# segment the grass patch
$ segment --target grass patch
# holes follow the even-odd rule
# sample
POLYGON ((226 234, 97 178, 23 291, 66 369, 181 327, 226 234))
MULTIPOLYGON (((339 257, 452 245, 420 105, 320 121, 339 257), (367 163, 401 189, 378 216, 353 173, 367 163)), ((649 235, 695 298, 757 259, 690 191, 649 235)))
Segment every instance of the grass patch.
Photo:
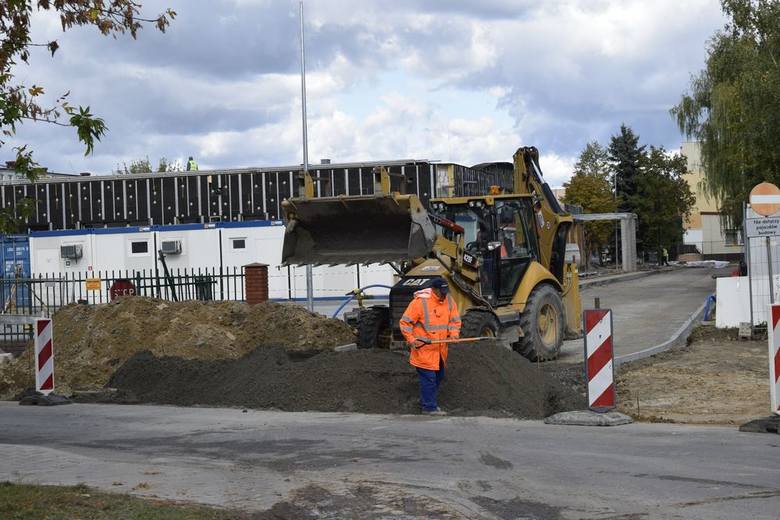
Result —
POLYGON ((193 519, 216 520, 244 520, 251 517, 244 513, 200 506, 183 505, 162 501, 139 498, 121 494, 104 493, 83 485, 69 486, 49 486, 18 484, 7 482, 0 482, 0 518, 7 520, 69 520, 73 519, 94 520, 188 520, 193 519))

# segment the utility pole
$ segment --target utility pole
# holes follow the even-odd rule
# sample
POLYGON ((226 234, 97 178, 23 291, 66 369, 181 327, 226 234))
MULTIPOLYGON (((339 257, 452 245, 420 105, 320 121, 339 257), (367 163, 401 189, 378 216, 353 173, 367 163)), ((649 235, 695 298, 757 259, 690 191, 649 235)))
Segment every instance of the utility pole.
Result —
MULTIPOLYGON (((305 49, 304 40, 304 11, 303 0, 299 2, 300 8, 300 40, 301 62, 301 87, 302 119, 303 162, 303 170, 304 176, 308 175, 308 149, 306 97, 305 49)), ((311 264, 307 264, 305 268, 306 272, 306 281, 307 307, 309 311, 314 312, 313 283, 313 269, 311 264)))
MULTIPOLYGON (((617 220, 615 223, 615 268, 617 271, 618 265, 618 237, 619 223, 617 220)), ((615 169, 614 178, 614 198, 616 205, 616 211, 619 211, 617 193, 618 189, 617 184, 617 177, 618 173, 615 169)))

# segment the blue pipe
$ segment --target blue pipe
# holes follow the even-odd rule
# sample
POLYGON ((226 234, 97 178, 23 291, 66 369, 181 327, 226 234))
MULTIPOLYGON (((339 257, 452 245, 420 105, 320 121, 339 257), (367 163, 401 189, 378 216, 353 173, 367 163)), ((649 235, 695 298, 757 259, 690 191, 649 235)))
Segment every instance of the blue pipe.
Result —
MULTIPOLYGON (((354 299, 356 295, 353 291, 350 297, 345 301, 341 305, 334 313, 332 316, 333 319, 337 318, 338 314, 354 299)), ((391 289, 391 287, 385 285, 379 284, 375 284, 359 288, 359 291, 363 292, 368 289, 375 288, 380 288, 391 289)))

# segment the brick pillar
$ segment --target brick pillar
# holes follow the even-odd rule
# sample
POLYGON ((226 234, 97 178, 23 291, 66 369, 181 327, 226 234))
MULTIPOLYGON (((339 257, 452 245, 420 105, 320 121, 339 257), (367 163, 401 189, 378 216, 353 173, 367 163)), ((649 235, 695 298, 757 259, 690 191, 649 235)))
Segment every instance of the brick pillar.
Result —
POLYGON ((248 265, 244 266, 245 274, 245 298, 247 303, 251 305, 257 304, 263 302, 268 301, 269 288, 268 281, 268 265, 260 263, 253 263, 248 265))

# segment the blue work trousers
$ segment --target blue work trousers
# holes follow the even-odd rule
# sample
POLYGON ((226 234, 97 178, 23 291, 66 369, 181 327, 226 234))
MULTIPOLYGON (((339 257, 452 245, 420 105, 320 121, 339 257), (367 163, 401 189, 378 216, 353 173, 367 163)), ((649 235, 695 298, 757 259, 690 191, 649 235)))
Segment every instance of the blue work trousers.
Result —
POLYGON ((423 411, 434 411, 438 409, 437 398, 438 390, 442 380, 444 379, 445 370, 444 363, 440 361, 440 370, 436 371, 417 368, 420 386, 420 401, 423 411))

